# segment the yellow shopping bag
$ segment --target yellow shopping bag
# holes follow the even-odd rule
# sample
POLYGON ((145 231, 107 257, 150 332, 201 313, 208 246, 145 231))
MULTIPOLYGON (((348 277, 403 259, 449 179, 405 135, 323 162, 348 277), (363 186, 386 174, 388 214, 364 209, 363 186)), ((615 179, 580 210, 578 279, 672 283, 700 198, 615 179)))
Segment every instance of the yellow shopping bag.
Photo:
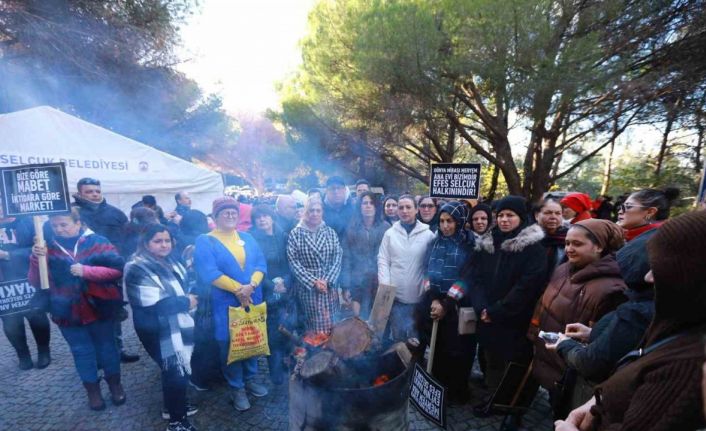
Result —
POLYGON ((230 342, 229 353, 227 361, 228 364, 256 356, 266 355, 270 354, 268 340, 266 323, 267 313, 266 302, 256 305, 250 305, 248 312, 242 307, 229 307, 229 326, 230 342))

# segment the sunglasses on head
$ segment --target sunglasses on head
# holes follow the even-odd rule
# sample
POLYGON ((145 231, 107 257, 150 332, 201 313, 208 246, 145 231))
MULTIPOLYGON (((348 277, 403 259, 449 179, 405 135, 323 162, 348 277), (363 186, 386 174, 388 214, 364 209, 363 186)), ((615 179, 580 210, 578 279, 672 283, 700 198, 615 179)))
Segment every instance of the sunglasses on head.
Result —
POLYGON ((650 208, 648 207, 647 207, 639 205, 625 204, 624 203, 619 205, 619 210, 622 212, 626 212, 631 209, 634 208, 639 208, 643 209, 650 208))
POLYGON ((89 185, 95 185, 100 186, 100 181, 96 179, 92 178, 83 178, 79 180, 78 185, 78 186, 89 185))

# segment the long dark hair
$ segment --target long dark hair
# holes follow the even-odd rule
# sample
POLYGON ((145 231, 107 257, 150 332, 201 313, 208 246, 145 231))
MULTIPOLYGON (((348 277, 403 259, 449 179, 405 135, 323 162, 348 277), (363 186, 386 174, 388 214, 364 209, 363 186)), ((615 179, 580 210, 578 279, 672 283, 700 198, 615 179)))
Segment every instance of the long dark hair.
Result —
POLYGON ((675 188, 666 188, 662 190, 649 188, 640 190, 631 194, 632 197, 646 207, 653 207, 657 208, 657 212, 655 216, 656 221, 665 220, 670 217, 669 215, 672 204, 678 197, 680 193, 679 189, 675 188))
POLYGON ((374 193, 369 191, 365 191, 359 196, 356 201, 355 210, 352 219, 352 225, 363 225, 362 208, 362 202, 365 197, 369 197, 375 208, 375 213, 373 221, 373 225, 376 225, 382 222, 383 220, 382 210, 380 201, 376 197, 374 193))

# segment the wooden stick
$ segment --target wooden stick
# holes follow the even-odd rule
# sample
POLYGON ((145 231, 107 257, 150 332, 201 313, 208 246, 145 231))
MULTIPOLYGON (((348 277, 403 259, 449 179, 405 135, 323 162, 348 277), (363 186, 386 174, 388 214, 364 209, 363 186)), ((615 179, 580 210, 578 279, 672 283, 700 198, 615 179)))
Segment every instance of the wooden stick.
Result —
POLYGON ((433 324, 431 336, 430 347, 429 357, 427 363, 427 370, 426 370, 428 374, 432 375, 432 370, 436 345, 438 329, 438 320, 433 320, 433 324))
MULTIPOLYGON (((47 260, 47 255, 38 257, 41 289, 49 289, 48 267, 47 260)), ((40 216, 33 216, 34 227, 35 231, 35 237, 36 239, 35 244, 41 247, 45 247, 46 245, 43 232, 43 225, 42 220, 40 216)))
POLYGON ((378 338, 382 339, 383 336, 386 329, 395 297, 396 288, 390 285, 380 284, 378 287, 376 295, 368 321, 374 332, 378 338))

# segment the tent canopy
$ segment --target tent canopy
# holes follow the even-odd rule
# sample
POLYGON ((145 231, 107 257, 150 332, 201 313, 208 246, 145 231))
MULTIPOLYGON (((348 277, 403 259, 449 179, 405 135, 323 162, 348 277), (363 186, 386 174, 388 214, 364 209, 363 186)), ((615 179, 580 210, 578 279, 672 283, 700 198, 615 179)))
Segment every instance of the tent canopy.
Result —
POLYGON ((159 205, 167 212, 175 207, 174 194, 184 190, 192 196, 192 208, 209 213, 212 200, 223 195, 224 186, 221 175, 188 162, 48 106, 34 108, 0 115, 0 166, 10 166, 65 161, 69 185, 74 188, 79 178, 90 177, 100 180, 103 193, 109 203, 129 214, 132 205, 148 194, 155 196, 159 205))

